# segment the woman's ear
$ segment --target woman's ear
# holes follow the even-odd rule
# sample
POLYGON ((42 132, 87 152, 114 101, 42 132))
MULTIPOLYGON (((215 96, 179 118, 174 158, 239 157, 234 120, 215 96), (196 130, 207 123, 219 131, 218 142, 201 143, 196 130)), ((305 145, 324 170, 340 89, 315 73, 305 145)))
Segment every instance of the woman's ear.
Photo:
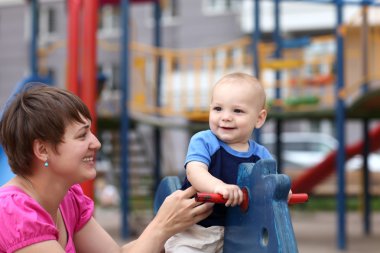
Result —
POLYGON ((262 127, 265 122, 267 115, 267 111, 264 109, 263 109, 259 112, 258 117, 255 125, 255 129, 256 127, 257 129, 262 127))
POLYGON ((34 154, 37 158, 43 162, 45 162, 48 158, 48 152, 46 142, 44 142, 38 139, 37 139, 33 141, 33 150, 34 154))

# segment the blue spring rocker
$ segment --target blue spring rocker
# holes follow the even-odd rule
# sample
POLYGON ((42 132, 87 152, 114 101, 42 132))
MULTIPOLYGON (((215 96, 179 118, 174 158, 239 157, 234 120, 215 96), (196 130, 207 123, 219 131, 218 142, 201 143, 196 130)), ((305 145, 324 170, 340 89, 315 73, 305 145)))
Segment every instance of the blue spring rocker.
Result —
MULTIPOLYGON (((226 253, 298 253, 297 244, 289 212, 287 199, 291 184, 290 179, 287 175, 277 173, 275 160, 261 160, 256 163, 243 163, 239 167, 237 184, 242 188, 246 188, 249 196, 248 210, 244 212, 238 207, 230 207, 227 212, 223 252, 226 253)), ((163 179, 160 183, 157 190, 154 202, 154 212, 156 213, 164 200, 170 194, 181 187, 181 183, 179 177, 171 176, 163 179)))

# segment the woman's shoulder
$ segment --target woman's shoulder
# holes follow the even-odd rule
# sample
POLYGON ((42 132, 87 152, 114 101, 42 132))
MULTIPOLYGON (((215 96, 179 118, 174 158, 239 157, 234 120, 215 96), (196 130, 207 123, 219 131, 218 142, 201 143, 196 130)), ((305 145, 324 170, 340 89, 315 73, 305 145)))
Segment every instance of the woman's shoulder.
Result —
POLYGON ((80 185, 76 184, 71 187, 63 200, 61 206, 62 207, 66 209, 71 213, 74 214, 74 212, 78 214, 79 214, 84 210, 93 210, 94 206, 93 200, 86 195, 84 193, 80 185))
POLYGON ((10 216, 15 217, 18 215, 22 216, 24 220, 30 216, 33 217, 36 215, 42 220, 47 221, 51 221, 50 215, 42 207, 36 200, 31 197, 24 191, 20 188, 13 185, 0 188, 0 217, 5 218, 4 216, 10 216))
POLYGON ((73 227, 74 232, 79 230, 83 225, 87 223, 90 218, 92 217, 94 209, 94 203, 92 199, 85 195, 80 185, 76 184, 71 187, 62 202, 61 206, 61 210, 69 222, 73 227))
POLYGON ((12 249, 16 250, 26 241, 33 243, 44 240, 56 239, 58 235, 57 231, 49 214, 32 198, 21 189, 15 186, 8 186, 0 188, 0 252, 12 249))
POLYGON ((79 198, 83 196, 85 196, 85 195, 82 188, 79 184, 75 184, 69 188, 67 196, 69 196, 75 198, 79 198))
POLYGON ((31 197, 20 187, 13 185, 8 185, 0 188, 0 207, 2 211, 4 207, 5 208, 11 208, 24 209, 25 205, 30 205, 38 207, 39 206, 37 202, 31 197), (21 206, 20 205, 21 203, 25 204, 21 206))

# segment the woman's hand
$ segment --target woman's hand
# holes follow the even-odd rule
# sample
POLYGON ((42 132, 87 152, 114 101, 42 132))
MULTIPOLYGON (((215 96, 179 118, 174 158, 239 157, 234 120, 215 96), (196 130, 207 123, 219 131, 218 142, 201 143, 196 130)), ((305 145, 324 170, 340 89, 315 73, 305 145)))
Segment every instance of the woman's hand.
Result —
POLYGON ((193 197, 196 193, 195 188, 191 187, 183 191, 179 190, 166 197, 155 217, 143 232, 138 239, 123 246, 122 251, 123 252, 156 253, 161 252, 167 239, 179 232, 202 220, 211 214, 213 203, 204 203, 196 202, 193 197))
POLYGON ((165 232, 168 238, 175 234, 204 219, 211 214, 213 203, 204 203, 196 202, 193 197, 196 193, 195 188, 191 187, 183 191, 178 190, 167 197, 161 206, 154 220, 161 224, 162 228, 165 232))

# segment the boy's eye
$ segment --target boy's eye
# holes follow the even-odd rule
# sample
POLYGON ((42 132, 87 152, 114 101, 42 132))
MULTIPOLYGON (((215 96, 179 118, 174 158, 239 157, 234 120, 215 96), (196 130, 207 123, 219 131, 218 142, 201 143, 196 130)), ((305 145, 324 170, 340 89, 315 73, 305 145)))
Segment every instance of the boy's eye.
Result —
POLYGON ((243 110, 239 109, 235 109, 234 112, 237 113, 243 113, 243 110))
POLYGON ((222 109, 223 108, 216 106, 218 107, 214 107, 213 110, 217 111, 221 111, 222 109))

